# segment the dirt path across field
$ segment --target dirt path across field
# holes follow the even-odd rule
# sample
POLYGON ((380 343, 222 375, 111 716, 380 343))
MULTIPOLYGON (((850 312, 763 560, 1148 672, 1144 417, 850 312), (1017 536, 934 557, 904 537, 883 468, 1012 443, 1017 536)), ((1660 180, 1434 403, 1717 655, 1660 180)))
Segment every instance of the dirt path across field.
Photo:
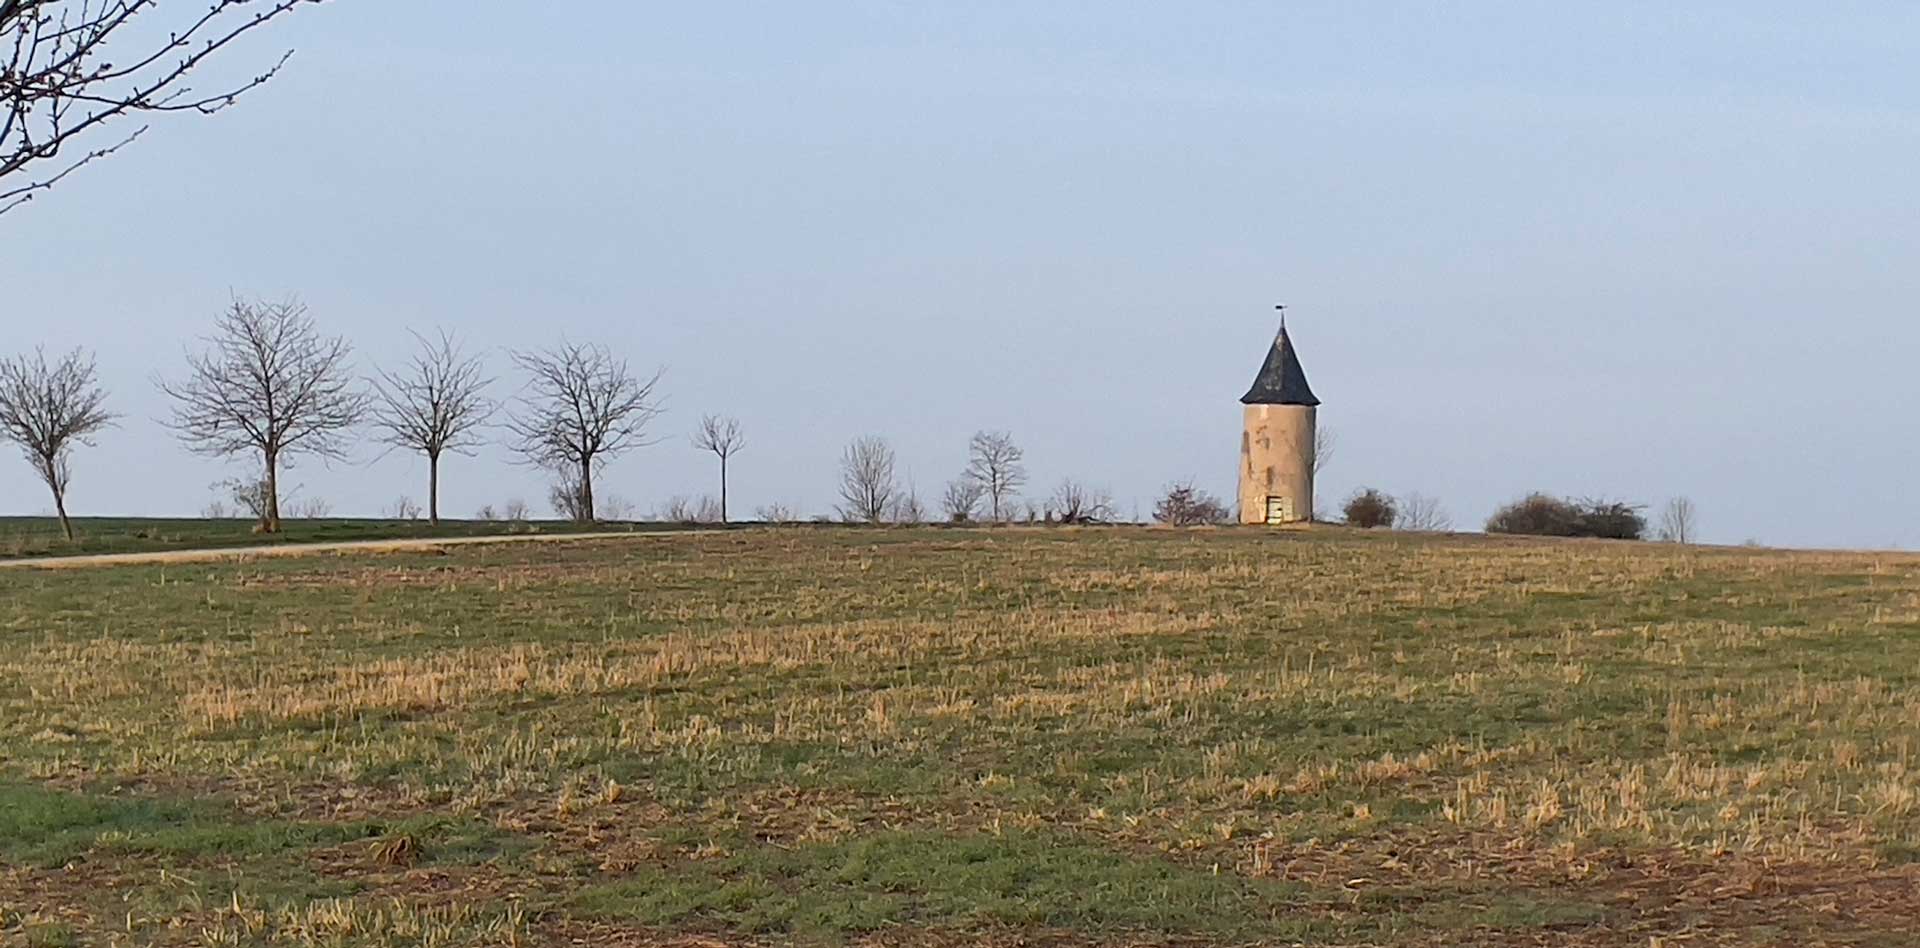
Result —
POLYGON ((654 536, 681 536, 712 531, 704 530, 679 530, 675 531, 566 533, 556 534, 518 534, 440 538, 407 538, 305 543, 123 553, 0 559, 0 567, 74 568, 129 565, 204 562, 255 557, 295 556, 355 552, 399 552, 461 545, 630 539, 654 536))

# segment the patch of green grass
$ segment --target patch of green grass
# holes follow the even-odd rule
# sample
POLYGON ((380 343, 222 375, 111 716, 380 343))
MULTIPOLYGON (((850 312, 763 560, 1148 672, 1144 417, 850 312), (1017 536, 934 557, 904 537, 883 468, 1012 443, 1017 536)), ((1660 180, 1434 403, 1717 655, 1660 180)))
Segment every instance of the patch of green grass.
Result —
POLYGON ((529 845, 483 824, 428 815, 390 821, 325 822, 245 819, 226 807, 211 802, 86 794, 26 785, 0 784, 0 855, 26 863, 55 867, 90 855, 145 854, 183 858, 272 856, 390 835, 414 835, 425 848, 422 858, 467 861, 524 852, 529 845))
POLYGON ((723 859, 646 869, 633 878, 586 888, 572 902, 584 913, 666 927, 686 923, 761 932, 847 934, 903 925, 969 929, 987 926, 1066 928, 1088 932, 1145 931, 1242 937, 1301 931, 1305 922, 1288 917, 1299 887, 1186 867, 1155 856, 1120 854, 1057 834, 1030 832, 958 835, 924 831, 887 831, 826 843, 805 844, 790 849, 753 845, 723 859))

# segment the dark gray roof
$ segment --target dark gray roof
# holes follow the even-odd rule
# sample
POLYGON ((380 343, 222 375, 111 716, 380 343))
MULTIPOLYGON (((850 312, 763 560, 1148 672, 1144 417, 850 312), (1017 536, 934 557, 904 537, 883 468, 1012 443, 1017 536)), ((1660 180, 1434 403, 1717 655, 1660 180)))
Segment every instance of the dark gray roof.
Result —
POLYGON ((1283 323, 1252 386, 1240 401, 1245 404, 1269 404, 1316 406, 1321 403, 1312 390, 1283 323))

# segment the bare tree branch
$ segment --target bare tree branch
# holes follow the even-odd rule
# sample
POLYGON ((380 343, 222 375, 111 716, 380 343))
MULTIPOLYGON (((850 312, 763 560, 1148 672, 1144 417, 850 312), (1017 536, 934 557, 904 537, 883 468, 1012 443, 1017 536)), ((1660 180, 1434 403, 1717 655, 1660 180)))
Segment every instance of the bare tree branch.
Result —
POLYGON ((64 500, 71 477, 70 454, 75 444, 92 445, 92 435, 112 425, 116 416, 105 408, 106 393, 97 383, 94 356, 77 348, 49 365, 44 349, 36 349, 33 355, 0 360, 0 441, 9 441, 20 447, 40 478, 51 491, 62 530, 69 542, 75 538, 64 500))
POLYGON ((181 0, 0 0, 0 214, 25 202, 88 163, 116 152, 146 131, 142 125, 112 143, 63 162, 62 156, 106 125, 134 116, 182 112, 211 114, 232 105, 239 96, 271 80, 288 61, 289 51, 251 78, 208 92, 189 86, 190 77, 205 61, 247 34, 313 0, 204 0, 197 6, 181 0), (172 14, 172 25, 142 18, 172 14))
POLYGON ((1317 478, 1333 457, 1338 443, 1337 431, 1330 426, 1316 425, 1309 460, 1312 474, 1317 478))
POLYGON ((728 494, 728 466, 731 457, 744 447, 744 436, 737 419, 727 416, 706 415, 701 419, 700 426, 694 435, 692 441, 694 448, 715 454, 720 464, 721 485, 719 504, 719 519, 722 524, 728 522, 727 510, 728 494))
POLYGON ((392 372, 377 369, 372 383, 376 397, 371 420, 380 431, 379 440, 391 446, 426 456, 429 467, 429 522, 439 524, 439 467, 444 452, 464 453, 483 442, 480 431, 499 406, 484 394, 493 379, 486 376, 480 355, 466 356, 451 336, 442 330, 434 340, 415 334, 417 349, 406 368, 392 372))
POLYGON ((655 396, 662 370, 643 380, 631 373, 625 360, 617 359, 603 346, 565 343, 552 350, 513 352, 512 361, 531 376, 517 411, 511 412, 507 427, 516 438, 515 448, 529 463, 566 472, 577 495, 569 507, 577 521, 593 520, 593 474, 607 460, 653 441, 645 436, 646 426, 664 410, 655 396))
POLYGON ((187 377, 175 383, 156 378, 157 387, 175 402, 170 425, 192 452, 214 456, 254 453, 259 457, 267 497, 261 527, 270 532, 279 530, 278 474, 281 460, 296 454, 343 458, 351 445, 345 434, 366 414, 371 398, 355 385, 350 363, 351 347, 343 337, 321 337, 304 305, 292 300, 276 303, 235 300, 219 320, 202 353, 189 353, 187 377))

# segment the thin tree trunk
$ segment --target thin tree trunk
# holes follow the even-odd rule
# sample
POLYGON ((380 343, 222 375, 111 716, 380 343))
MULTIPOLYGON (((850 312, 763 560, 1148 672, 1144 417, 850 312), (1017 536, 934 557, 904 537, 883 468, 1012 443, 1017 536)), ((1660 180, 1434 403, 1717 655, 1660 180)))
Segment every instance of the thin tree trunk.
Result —
POLYGON ((73 529, 64 502, 63 492, 56 487, 53 492, 57 515, 67 542, 71 542, 75 539, 73 529))
POLYGON ((280 529, 280 517, 277 484, 277 455, 268 452, 265 461, 265 471, 266 493, 262 522, 265 533, 277 533, 280 529))
POLYGON ((52 493, 59 522, 66 540, 72 543, 74 535, 64 503, 64 494, 62 480, 59 475, 59 469, 55 459, 44 457, 34 457, 39 466, 39 474, 52 493))
POLYGON ((576 514, 576 521, 583 523, 589 523, 594 521, 594 502, 593 495, 591 461, 583 461, 581 467, 581 480, 580 497, 576 514))
POLYGON ((721 482, 720 505, 721 522, 723 525, 729 522, 727 509, 728 493, 727 459, 724 455, 720 457, 721 473, 721 482))
POLYGON ((429 514, 430 524, 437 526, 439 522, 438 489, 438 470, 439 458, 437 454, 430 454, 429 459, 430 476, 429 497, 429 514))

